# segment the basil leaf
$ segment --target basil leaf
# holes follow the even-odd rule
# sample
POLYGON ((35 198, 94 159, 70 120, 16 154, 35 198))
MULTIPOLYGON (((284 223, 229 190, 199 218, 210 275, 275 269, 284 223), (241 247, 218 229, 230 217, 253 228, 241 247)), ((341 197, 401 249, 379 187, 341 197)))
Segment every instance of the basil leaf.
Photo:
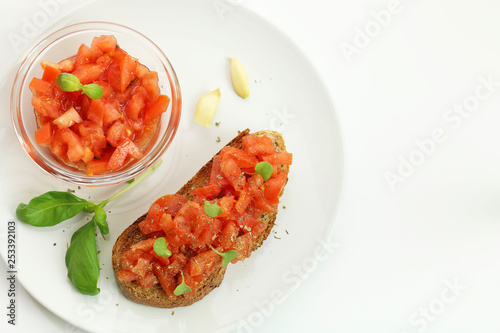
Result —
POLYGON ((95 214, 93 218, 96 224, 99 228, 102 234, 105 235, 109 233, 109 227, 107 221, 107 216, 103 206, 99 205, 95 210, 95 214))
POLYGON ((172 252, 167 248, 167 243, 165 239, 166 238, 160 237, 155 240, 153 247, 154 252, 159 256, 164 257, 168 257, 172 256, 172 252))
POLYGON ((222 214, 222 209, 219 205, 218 207, 217 201, 213 204, 212 205, 209 201, 205 201, 204 204, 204 210, 207 215, 211 217, 216 217, 222 214))
POLYGON ((229 250, 219 255, 221 255, 223 259, 222 262, 223 266, 227 266, 230 262, 238 256, 238 252, 235 250, 229 250))
POLYGON ((176 287, 174 291, 174 295, 179 296, 185 293, 190 292, 193 290, 185 283, 185 279, 182 270, 181 272, 182 280, 181 284, 180 284, 176 287))
POLYGON ((86 84, 88 85, 84 85, 82 89, 82 92, 92 99, 99 99, 104 95, 103 90, 101 86, 97 84, 86 84))
POLYGON ((59 74, 56 81, 60 89, 67 92, 72 92, 82 90, 82 85, 79 80, 75 75, 68 73, 62 73, 60 74, 59 74))
POLYGON ((95 295, 99 294, 100 290, 97 286, 98 279, 100 274, 99 265, 97 254, 97 246, 95 238, 95 230, 94 219, 93 219, 77 230, 73 235, 71 239, 71 243, 66 253, 65 260, 66 266, 68 270, 68 277, 72 283, 82 294, 89 295, 95 295))
POLYGON ((263 176, 264 181, 267 181, 271 176, 273 172, 274 171, 272 166, 269 162, 263 161, 258 163, 257 163, 255 167, 255 173, 263 176))
POLYGON ((67 192, 51 191, 31 199, 28 205, 23 203, 19 204, 16 210, 16 215, 21 221, 34 226, 53 226, 76 215, 87 205, 87 201, 67 192))

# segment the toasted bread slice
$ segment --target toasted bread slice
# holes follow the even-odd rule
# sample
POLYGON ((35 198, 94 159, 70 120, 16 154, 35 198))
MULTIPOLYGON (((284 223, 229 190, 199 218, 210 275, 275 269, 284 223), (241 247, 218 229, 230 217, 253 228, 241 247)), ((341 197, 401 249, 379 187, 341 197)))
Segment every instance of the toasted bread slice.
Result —
MULTIPOLYGON (((129 299, 137 303, 154 307, 167 308, 181 307, 190 305, 198 301, 204 297, 214 289, 220 285, 224 277, 226 267, 222 266, 218 267, 204 283, 199 285, 195 291, 195 295, 189 298, 167 295, 159 284, 147 289, 141 287, 134 282, 123 282, 118 279, 118 275, 120 271, 120 260, 123 254, 134 244, 148 238, 146 235, 143 235, 138 226, 140 222, 146 218, 147 213, 139 218, 122 233, 117 240, 113 248, 112 261, 114 271, 117 283, 125 296, 129 299)), ((192 190, 203 187, 207 184, 210 178, 213 160, 213 158, 199 170, 176 194, 184 195, 189 199, 193 199, 192 190)), ((255 240, 251 246, 251 252, 260 247, 273 228, 277 213, 263 213, 260 217, 260 221, 266 224, 266 228, 255 240)), ((267 136, 273 140, 276 151, 281 152, 286 152, 285 144, 281 135, 276 131, 263 130, 254 134, 261 136, 267 136)), ((250 132, 247 128, 226 145, 241 149, 242 143, 242 138, 250 132)), ((283 171, 288 171, 288 166, 280 166, 283 171)))

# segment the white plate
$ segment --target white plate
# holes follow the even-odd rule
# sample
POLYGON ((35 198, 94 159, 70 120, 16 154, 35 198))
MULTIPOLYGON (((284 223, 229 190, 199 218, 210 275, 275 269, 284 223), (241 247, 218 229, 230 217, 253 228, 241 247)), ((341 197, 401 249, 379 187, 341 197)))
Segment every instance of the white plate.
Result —
MULTIPOLYGON (((313 268, 329 240, 338 214, 342 182, 343 161, 340 128, 331 99, 315 70, 297 47, 276 28, 243 7, 224 1, 143 1, 101 1, 88 5, 56 23, 54 28, 78 21, 103 20, 125 24, 147 35, 167 54, 179 77, 183 99, 183 115, 178 133, 171 148, 164 157, 164 164, 138 187, 108 205, 111 235, 109 240, 99 239, 101 274, 99 285, 101 293, 95 297, 80 295, 67 280, 64 259, 66 247, 73 232, 90 218, 83 213, 71 220, 50 228, 35 228, 17 221, 15 211, 18 204, 47 191, 72 189, 81 197, 103 200, 120 188, 73 188, 46 175, 31 162, 15 139, 7 112, 1 112, 0 137, 2 144, 0 209, 4 226, 8 220, 16 221, 17 232, 17 277, 29 293, 48 309, 73 325, 92 332, 130 332, 147 331, 218 332, 230 330, 250 331, 272 312, 272 308, 292 292, 313 268), (124 298, 116 286, 110 260, 112 246, 120 233, 149 207, 157 197, 177 190, 215 153, 240 130, 248 127, 253 131, 267 128, 278 130, 283 133, 289 151, 294 154, 294 161, 274 231, 260 249, 244 262, 229 267, 222 285, 201 301, 189 307, 172 310, 152 308, 133 303, 124 298), (207 129, 191 121, 198 97, 219 87, 223 94, 214 121, 221 124, 207 129), (243 100, 235 94, 231 85, 227 56, 237 57, 244 63, 250 78, 250 98, 243 100)), ((14 79, 11 71, 0 94, 2 110, 8 110, 10 85, 14 79)), ((6 259, 6 246, 1 246, 2 258, 6 259)))

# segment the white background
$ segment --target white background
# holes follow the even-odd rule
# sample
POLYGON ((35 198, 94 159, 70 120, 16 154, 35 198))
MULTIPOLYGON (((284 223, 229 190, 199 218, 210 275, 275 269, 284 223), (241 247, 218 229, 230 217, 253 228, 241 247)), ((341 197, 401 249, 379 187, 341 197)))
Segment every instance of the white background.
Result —
MULTIPOLYGON (((291 296, 278 306, 267 309, 264 322, 255 324, 251 332, 500 332, 500 241, 500 130, 500 2, 493 0, 460 1, 402 0, 371 1, 279 0, 223 1, 237 10, 251 9, 265 17, 292 38, 307 54, 323 78, 335 102, 342 125, 345 142, 345 187, 342 209, 333 238, 335 249, 291 296), (387 180, 388 173, 393 177, 392 186, 387 180)), ((5 277, 0 276, 0 330, 11 332, 68 332, 66 323, 49 313, 18 286, 18 325, 14 328, 6 324, 7 285, 5 277)), ((17 1, 6 4, 0 13, 0 69, 3 73, 17 56, 6 34, 21 31, 25 19, 40 11, 42 1, 17 1)), ((52 19, 63 16, 73 8, 68 4, 61 4, 52 19)), ((6 271, 5 263, 1 262, 0 271, 6 271)))

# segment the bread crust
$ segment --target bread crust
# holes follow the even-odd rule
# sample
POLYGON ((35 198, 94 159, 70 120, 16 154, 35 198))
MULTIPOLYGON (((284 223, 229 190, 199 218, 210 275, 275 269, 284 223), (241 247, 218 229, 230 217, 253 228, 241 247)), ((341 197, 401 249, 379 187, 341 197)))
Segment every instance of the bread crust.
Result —
MULTIPOLYGON (((113 248, 112 255, 112 263, 117 284, 124 295, 133 302, 149 306, 163 308, 171 308, 188 306, 202 299, 214 289, 220 285, 224 277, 226 267, 220 265, 209 277, 205 282, 197 287, 193 296, 188 298, 167 295, 159 284, 147 289, 140 287, 135 281, 129 282, 123 282, 118 279, 118 275, 120 271, 120 260, 123 254, 134 244, 149 237, 143 235, 139 228, 139 223, 147 217, 147 213, 140 217, 119 236, 113 248)), ((176 194, 185 195, 190 200, 194 198, 192 190, 203 187, 209 182, 213 161, 212 157, 176 194)), ((270 233, 274 225, 276 219, 277 213, 265 213, 260 216, 260 221, 266 224, 266 229, 256 238, 251 247, 252 252, 261 246, 270 233)), ((278 152, 285 152, 286 148, 282 136, 276 131, 265 130, 254 133, 259 136, 268 136, 273 140, 275 148, 278 152)), ((242 138, 251 132, 247 129, 239 134, 226 145, 237 148, 241 148, 242 144, 242 138)), ((288 171, 288 166, 281 166, 282 171, 288 171)))

